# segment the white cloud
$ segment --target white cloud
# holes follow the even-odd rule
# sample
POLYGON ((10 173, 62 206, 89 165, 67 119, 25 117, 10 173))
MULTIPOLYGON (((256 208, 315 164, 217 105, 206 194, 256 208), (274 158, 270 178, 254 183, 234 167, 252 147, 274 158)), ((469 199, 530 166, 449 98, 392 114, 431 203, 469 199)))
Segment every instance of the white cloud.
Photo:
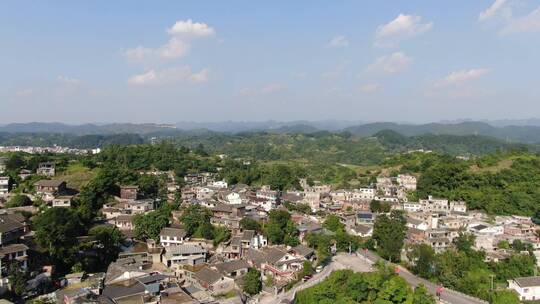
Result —
POLYGON ((137 47, 132 49, 129 49, 123 52, 123 55, 127 60, 137 62, 145 60, 148 57, 154 54, 154 50, 140 46, 137 47))
POLYGON ((204 23, 193 22, 190 18, 187 20, 180 20, 175 23, 172 27, 167 30, 168 33, 172 35, 178 35, 194 37, 211 36, 215 34, 215 30, 211 27, 204 23))
POLYGON ((203 69, 197 73, 192 74, 189 78, 190 81, 194 83, 203 83, 208 81, 210 77, 209 77, 210 72, 209 69, 205 68, 203 69))
POLYGON ((341 35, 340 36, 336 36, 331 39, 327 44, 326 46, 330 48, 337 48, 346 47, 349 45, 349 41, 348 40, 345 36, 341 35))
POLYGON ((376 59, 376 61, 367 67, 366 71, 370 73, 382 75, 387 75, 396 74, 405 70, 406 70, 412 61, 412 59, 401 52, 394 52, 393 54, 389 55, 382 56, 376 59))
POLYGON ((376 83, 367 83, 369 84, 365 84, 360 87, 360 91, 364 93, 373 93, 377 92, 380 88, 380 85, 376 83))
POLYGON ((481 68, 473 69, 456 71, 451 73, 439 81, 435 84, 437 87, 460 86, 466 85, 470 82, 475 80, 489 73, 489 69, 481 68))
POLYGON ((433 26, 433 22, 422 23, 422 16, 399 14, 395 19, 384 25, 379 26, 376 31, 376 40, 375 44, 378 46, 392 46, 398 41, 413 37, 429 31, 433 26))
POLYGON ((194 38, 211 36, 215 34, 215 30, 211 27, 204 23, 194 23, 191 19, 185 21, 179 20, 166 32, 171 36, 168 41, 168 42, 156 48, 150 48, 141 46, 123 51, 123 55, 127 60, 135 62, 143 62, 152 59, 174 59, 183 57, 188 53, 191 47, 191 39, 194 38))
POLYGON ((161 58, 168 59, 180 58, 187 54, 190 48, 190 44, 176 37, 172 37, 168 43, 162 46, 156 51, 157 55, 161 58))
POLYGON ((486 21, 498 15, 501 11, 507 2, 507 0, 495 0, 493 4, 488 8, 484 11, 479 14, 478 20, 481 22, 486 21))
POLYGON ((209 80, 209 70, 205 68, 198 72, 194 73, 189 66, 184 66, 182 67, 176 67, 159 70, 152 69, 142 74, 134 75, 128 79, 128 84, 137 86, 152 85, 164 85, 182 83, 189 83, 196 84, 206 82, 209 80))
POLYGON ((509 20, 506 26, 499 32, 503 35, 509 34, 531 32, 540 32, 540 6, 525 16, 513 18, 509 20))
POLYGON ((80 83, 80 80, 76 78, 60 75, 57 78, 58 81, 65 84, 75 85, 80 83))

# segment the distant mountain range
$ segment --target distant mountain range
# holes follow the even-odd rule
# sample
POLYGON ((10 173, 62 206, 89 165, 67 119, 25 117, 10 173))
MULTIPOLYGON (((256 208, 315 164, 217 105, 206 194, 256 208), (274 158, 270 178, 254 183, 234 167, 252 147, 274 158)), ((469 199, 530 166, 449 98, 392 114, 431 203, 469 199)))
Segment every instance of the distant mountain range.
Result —
POLYGON ((200 134, 210 132, 238 133, 243 132, 294 133, 313 133, 325 131, 334 132, 348 132, 359 137, 370 137, 383 130, 391 130, 406 136, 416 136, 425 134, 444 135, 477 135, 493 137, 507 142, 540 143, 540 120, 535 119, 521 121, 507 120, 490 123, 478 121, 467 121, 447 123, 410 124, 388 122, 366 123, 347 121, 305 121, 283 122, 270 121, 262 122, 221 122, 209 123, 183 122, 173 125, 148 123, 144 124, 127 123, 70 125, 61 123, 16 123, 0 126, 0 132, 9 133, 51 133, 81 135, 87 135, 94 134, 103 135, 124 134, 129 133, 150 136, 172 136, 180 134, 200 134), (507 125, 514 122, 516 125, 507 125))

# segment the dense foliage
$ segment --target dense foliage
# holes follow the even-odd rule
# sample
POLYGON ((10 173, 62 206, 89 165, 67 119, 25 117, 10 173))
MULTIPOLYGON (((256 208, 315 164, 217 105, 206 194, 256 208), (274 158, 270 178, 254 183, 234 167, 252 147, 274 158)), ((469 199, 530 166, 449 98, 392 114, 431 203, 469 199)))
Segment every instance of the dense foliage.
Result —
POLYGON ((532 252, 522 253, 517 250, 510 257, 499 262, 485 262, 485 252, 477 251, 466 245, 471 238, 463 235, 455 243, 461 242, 461 246, 436 254, 431 247, 425 244, 413 245, 408 251, 407 255, 411 264, 410 269, 420 276, 435 282, 441 283, 445 286, 482 299, 489 300, 496 298, 509 298, 518 299, 515 294, 500 294, 491 292, 492 288, 499 284, 505 285, 508 280, 516 277, 533 276, 536 268, 536 260, 532 252))
POLYGON ((295 303, 301 304, 306 303, 389 303, 435 304, 433 297, 428 294, 423 287, 417 288, 418 292, 414 292, 404 279, 391 273, 392 272, 387 269, 376 272, 366 273, 357 273, 350 270, 339 270, 334 272, 326 279, 322 282, 314 286, 298 292, 296 295, 295 303))
POLYGON ((406 233, 406 222, 402 212, 395 210, 388 215, 384 214, 379 215, 375 221, 372 239, 375 241, 378 254, 385 259, 396 262, 400 260, 400 256, 401 250, 404 244, 404 240, 406 233))

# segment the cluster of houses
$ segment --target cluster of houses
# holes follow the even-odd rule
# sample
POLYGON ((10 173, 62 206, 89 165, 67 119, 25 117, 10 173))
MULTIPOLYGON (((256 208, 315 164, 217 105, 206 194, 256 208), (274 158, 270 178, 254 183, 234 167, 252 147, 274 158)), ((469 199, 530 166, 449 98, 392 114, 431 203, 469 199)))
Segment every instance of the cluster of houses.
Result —
MULTIPOLYGON (((374 200, 384 204, 391 210, 396 209, 405 211, 407 231, 406 244, 428 244, 437 252, 445 251, 462 232, 475 234, 475 248, 486 251, 486 260, 498 261, 509 257, 513 253, 501 244, 519 241, 530 244, 540 262, 540 243, 535 233, 537 228, 530 218, 515 216, 489 217, 482 213, 468 211, 465 202, 432 197, 414 202, 407 200, 408 192, 416 190, 416 177, 404 174, 393 177, 379 177, 373 185, 354 189, 333 189, 328 185, 300 180, 301 189, 281 191, 265 186, 254 188, 243 184, 229 185, 209 173, 186 174, 181 189, 169 172, 151 171, 140 174, 169 174, 168 197, 175 200, 179 191, 182 203, 204 206, 211 211, 210 224, 227 228, 231 235, 230 239, 218 245, 213 244, 212 240, 189 238, 180 221, 181 211, 174 211, 168 227, 162 229, 157 240, 137 240, 133 234, 135 216, 154 211, 156 202, 152 199, 143 198, 137 185, 120 185, 120 195, 104 205, 101 211, 103 221, 118 228, 132 242, 123 251, 117 260, 108 266, 106 273, 72 273, 66 277, 62 288, 47 296, 61 303, 210 303, 228 296, 242 297, 243 278, 250 268, 257 268, 262 275, 267 291, 274 292, 297 280, 306 262, 316 259, 315 251, 306 245, 305 238, 308 233, 331 233, 322 226, 326 214, 336 214, 349 234, 369 238, 373 232, 373 225, 379 213, 371 210, 374 200), (271 210, 282 207, 285 202, 310 208, 313 213, 292 212, 291 219, 298 229, 300 245, 294 247, 270 244, 264 235, 253 230, 242 229, 241 220, 247 217, 262 222, 266 221, 271 210)), ((7 286, 7 271, 13 262, 18 261, 22 267, 27 267, 29 230, 24 217, 9 209, 0 209, 0 291, 7 286)), ((70 208, 72 200, 64 181, 54 179, 55 167, 53 163, 41 163, 35 173, 48 177, 35 183, 35 193, 52 207, 70 208)), ((517 278, 509 283, 509 287, 517 291, 524 300, 540 299, 540 277, 528 278, 517 278)), ((0 177, 0 196, 4 188, 0 177)), ((0 158, 0 173, 4 163, 0 158)), ((5 193, 9 192, 9 181, 5 193)))
POLYGON ((96 154, 102 151, 98 148, 92 149, 91 150, 71 148, 67 147, 57 146, 46 147, 32 146, 0 146, 0 153, 15 152, 22 152, 32 154, 52 153, 61 154, 69 154, 84 155, 89 153, 96 154))

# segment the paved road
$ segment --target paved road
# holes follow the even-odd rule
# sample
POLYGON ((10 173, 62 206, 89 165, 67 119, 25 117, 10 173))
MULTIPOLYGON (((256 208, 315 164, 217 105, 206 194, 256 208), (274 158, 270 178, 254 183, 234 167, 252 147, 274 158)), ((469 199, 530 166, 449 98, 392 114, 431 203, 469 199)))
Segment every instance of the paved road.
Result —
MULTIPOLYGON (((293 300, 296 292, 312 286, 326 279, 333 271, 341 269, 350 269, 359 272, 373 271, 372 265, 382 259, 372 252, 362 252, 357 255, 341 254, 334 256, 329 264, 319 273, 315 274, 312 279, 304 283, 298 285, 286 292, 276 295, 267 295, 259 299, 259 303, 264 304, 276 303, 289 302, 293 300)), ((445 288, 440 299, 442 303, 455 304, 487 304, 487 302, 449 289, 445 288)), ((409 284, 415 287, 422 283, 432 295, 436 295, 437 285, 416 276, 404 268, 400 267, 399 275, 405 279, 409 284)))
MULTIPOLYGON (((441 299, 443 302, 451 304, 487 304, 488 302, 463 294, 456 291, 445 288, 442 294, 441 299)), ((434 284, 426 280, 416 276, 404 268, 399 266, 399 275, 405 279, 409 284, 415 287, 422 283, 432 295, 436 294, 437 285, 434 284)), ((364 260, 369 260, 372 264, 382 259, 372 252, 368 251, 369 252, 360 254, 358 258, 364 260)))
POLYGON ((308 281, 297 285, 288 291, 278 294, 277 296, 273 295, 267 295, 264 297, 260 298, 258 303, 264 304, 290 302, 293 300, 297 292, 317 284, 321 282, 329 276, 333 271, 341 269, 352 269, 359 272, 367 272, 372 270, 371 263, 365 259, 360 259, 354 255, 342 254, 338 254, 332 258, 331 262, 319 273, 317 273, 308 281))

